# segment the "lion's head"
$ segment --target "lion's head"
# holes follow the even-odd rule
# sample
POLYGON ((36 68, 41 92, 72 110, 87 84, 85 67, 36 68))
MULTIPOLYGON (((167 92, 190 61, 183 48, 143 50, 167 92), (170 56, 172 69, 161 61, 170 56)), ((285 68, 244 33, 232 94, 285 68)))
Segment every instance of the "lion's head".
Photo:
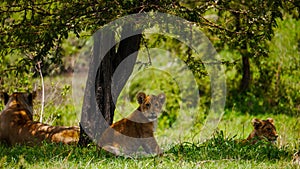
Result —
POLYGON ((257 137, 262 140, 267 139, 269 141, 273 142, 277 140, 278 135, 276 131, 276 129, 274 125, 274 120, 272 118, 268 118, 265 120, 260 120, 255 118, 252 120, 252 124, 254 128, 254 132, 253 130, 254 135, 251 137, 257 137))
POLYGON ((292 159, 293 164, 298 165, 300 165, 300 151, 296 152, 293 156, 293 161, 292 159))
POLYGON ((165 94, 162 93, 157 96, 153 95, 146 95, 145 93, 141 92, 137 94, 137 100, 140 105, 139 109, 143 114, 149 121, 153 121, 157 120, 157 118, 159 114, 161 111, 163 105, 165 101, 165 94))
POLYGON ((19 92, 15 92, 10 95, 4 92, 5 93, 1 93, 2 97, 4 101, 5 106, 4 110, 9 109, 16 109, 14 110, 21 109, 25 109, 28 115, 31 119, 32 121, 33 111, 33 99, 35 98, 36 94, 36 92, 31 93, 19 92))

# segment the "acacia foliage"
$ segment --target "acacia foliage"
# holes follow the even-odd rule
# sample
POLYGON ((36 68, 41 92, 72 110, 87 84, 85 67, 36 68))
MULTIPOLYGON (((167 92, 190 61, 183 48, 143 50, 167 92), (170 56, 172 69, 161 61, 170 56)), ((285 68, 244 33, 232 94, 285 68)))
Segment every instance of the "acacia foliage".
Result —
POLYGON ((204 1, 196 2, 185 0, 187 1, 168 1, 153 0, 149 1, 143 0, 103 1, 94 1, 90 0, 82 1, 72 1, 68 0, 54 1, 42 0, 36 1, 18 0, 7 0, 1 2, 0 15, 0 33, 1 37, 0 42, 0 52, 2 57, 7 55, 12 52, 19 51, 21 57, 32 60, 34 62, 50 59, 52 64, 61 61, 62 56, 59 53, 63 39, 68 38, 69 33, 73 31, 79 38, 82 31, 87 31, 91 33, 105 24, 118 18, 124 16, 131 14, 152 11, 157 11, 177 15, 197 24, 201 27, 206 28, 213 35, 218 38, 217 43, 221 48, 227 43, 231 49, 237 49, 241 46, 246 43, 253 52, 254 56, 258 56, 262 49, 257 47, 266 39, 270 39, 273 32, 272 27, 277 24, 275 18, 281 17, 282 7, 298 10, 297 2, 292 0, 287 2, 283 1, 262 1, 258 0, 250 1, 229 1, 225 0, 213 1, 204 1), (204 16, 212 12, 217 14, 219 19, 214 21, 204 16), (48 53, 53 52, 51 57, 48 53), (24 52, 27 56, 22 56, 24 52))

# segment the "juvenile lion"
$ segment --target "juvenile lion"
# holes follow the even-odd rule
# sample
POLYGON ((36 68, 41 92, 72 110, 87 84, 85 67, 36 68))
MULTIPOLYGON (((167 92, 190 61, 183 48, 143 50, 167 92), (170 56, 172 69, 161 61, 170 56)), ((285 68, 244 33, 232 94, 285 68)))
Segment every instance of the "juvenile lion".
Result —
POLYGON ((126 155, 149 154, 161 154, 161 151, 154 136, 155 128, 157 124, 157 118, 161 111, 163 105, 165 101, 165 94, 159 94, 158 96, 152 95, 148 95, 148 97, 145 93, 141 92, 137 94, 137 100, 139 104, 138 108, 126 118, 112 124, 109 128, 105 130, 98 143, 102 148, 115 154, 115 155, 119 155, 123 154, 126 155), (142 147, 144 151, 138 149, 142 147))
POLYGON ((260 120, 255 118, 252 120, 252 124, 254 128, 254 129, 250 134, 247 139, 247 141, 249 141, 253 144, 254 144, 259 140, 265 140, 271 142, 275 142, 278 136, 276 129, 274 125, 274 121, 272 118, 268 118, 265 120, 260 120))
POLYGON ((293 156, 292 164, 293 163, 295 165, 300 165, 300 151, 296 152, 293 156))
POLYGON ((79 127, 74 127, 52 126, 45 124, 33 121, 33 112, 32 107, 33 103, 33 98, 35 97, 35 93, 26 93, 16 92, 9 96, 7 93, 2 93, 4 100, 5 106, 4 110, 0 113, 0 142, 5 142, 10 145, 18 144, 35 145, 40 143, 44 141, 59 143, 69 144, 78 142, 79 136, 79 127))

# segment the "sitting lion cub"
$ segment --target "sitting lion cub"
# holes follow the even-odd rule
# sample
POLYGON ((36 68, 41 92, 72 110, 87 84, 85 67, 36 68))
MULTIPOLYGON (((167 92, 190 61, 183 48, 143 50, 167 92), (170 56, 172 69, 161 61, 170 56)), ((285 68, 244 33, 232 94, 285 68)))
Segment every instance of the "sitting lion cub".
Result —
POLYGON ((35 145, 40 143, 45 140, 45 141, 59 143, 69 144, 78 142, 79 136, 79 127, 74 127, 52 126, 45 124, 33 121, 33 116, 32 103, 36 93, 26 93, 16 92, 9 96, 7 93, 2 93, 4 100, 5 106, 4 110, 0 113, 0 142, 5 142, 10 145, 18 144, 35 145))
POLYGON ((265 120, 260 120, 255 118, 252 120, 252 124, 254 128, 254 129, 250 134, 247 139, 247 141, 249 141, 253 144, 254 144, 259 140, 265 140, 271 142, 275 142, 277 139, 278 135, 276 131, 276 129, 274 125, 274 121, 272 118, 268 118, 265 120))
POLYGON ((126 118, 112 124, 109 128, 105 130, 98 143, 104 149, 117 155, 127 155, 150 154, 160 154, 162 153, 156 140, 154 137, 154 133, 157 122, 157 118, 161 111, 163 105, 165 101, 165 94, 159 94, 158 96, 152 95, 148 95, 148 97, 145 93, 141 92, 137 94, 137 100, 140 105, 135 111, 126 118), (143 148, 144 151, 139 150, 139 148, 143 148))

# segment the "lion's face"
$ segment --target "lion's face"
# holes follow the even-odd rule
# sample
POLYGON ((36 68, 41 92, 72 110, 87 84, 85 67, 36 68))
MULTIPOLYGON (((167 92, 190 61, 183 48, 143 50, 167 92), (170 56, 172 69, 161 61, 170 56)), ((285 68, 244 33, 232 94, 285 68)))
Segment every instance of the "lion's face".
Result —
POLYGON ((266 119, 268 120, 260 120, 255 118, 255 119, 252 120, 252 124, 254 127, 255 132, 256 136, 257 136, 261 139, 268 139, 266 140, 273 142, 277 140, 278 134, 277 135, 276 129, 274 125, 274 120, 271 118, 266 119))
POLYGON ((5 108, 6 109, 18 109, 20 108, 28 110, 27 114, 28 113, 30 113, 29 115, 32 119, 33 113, 32 115, 33 100, 36 95, 36 93, 35 92, 31 93, 16 92, 10 95, 9 95, 6 93, 2 93, 2 96, 4 100, 5 108))
POLYGON ((141 92, 137 94, 137 100, 140 105, 140 110, 146 118, 150 121, 155 121, 160 113, 163 105, 165 101, 165 94, 162 93, 157 96, 153 95, 148 95, 148 97, 145 93, 141 92))

